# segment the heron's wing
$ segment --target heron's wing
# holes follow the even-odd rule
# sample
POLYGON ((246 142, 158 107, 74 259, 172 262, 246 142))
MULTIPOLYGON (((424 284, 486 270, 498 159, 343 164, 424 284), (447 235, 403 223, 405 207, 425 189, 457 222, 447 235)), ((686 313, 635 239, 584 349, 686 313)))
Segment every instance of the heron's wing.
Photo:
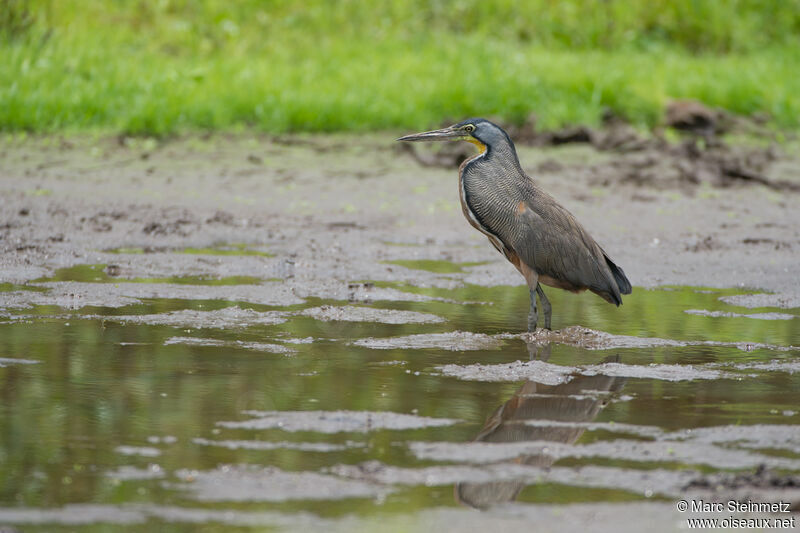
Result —
POLYGON ((612 303, 621 304, 620 289, 605 253, 572 214, 547 194, 537 190, 518 206, 515 228, 507 238, 507 242, 522 260, 540 275, 548 276, 562 288, 573 290, 589 289, 612 303))

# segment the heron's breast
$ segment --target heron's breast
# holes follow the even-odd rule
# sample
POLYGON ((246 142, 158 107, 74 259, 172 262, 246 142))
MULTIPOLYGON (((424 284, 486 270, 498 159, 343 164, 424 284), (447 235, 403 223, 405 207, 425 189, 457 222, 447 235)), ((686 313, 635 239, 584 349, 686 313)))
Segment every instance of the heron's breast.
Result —
POLYGON ((504 240, 509 239, 514 232, 519 217, 526 209, 517 184, 504 168, 497 168, 490 162, 474 158, 471 164, 463 165, 459 174, 460 182, 460 197, 463 211, 470 224, 481 232, 497 236, 504 240))
MULTIPOLYGON (((502 236, 503 232, 495 229, 493 225, 485 223, 486 213, 486 206, 481 201, 480 190, 470 194, 464 179, 464 167, 463 164, 459 174, 459 196, 463 214, 469 223, 476 229, 487 236, 491 244, 513 264, 519 270, 521 262, 518 256, 514 250, 507 246, 502 236), (473 204, 474 202, 483 210, 484 214, 476 210, 473 204)), ((497 211, 507 211, 501 206, 497 206, 497 211)), ((493 218, 489 216, 490 221, 493 218)))
POLYGON ((468 195, 464 178, 464 172, 466 164, 469 160, 462 163, 459 173, 459 197, 463 215, 474 228, 488 236, 491 240, 492 238, 497 239, 497 238, 491 230, 484 225, 470 203, 470 199, 468 195))

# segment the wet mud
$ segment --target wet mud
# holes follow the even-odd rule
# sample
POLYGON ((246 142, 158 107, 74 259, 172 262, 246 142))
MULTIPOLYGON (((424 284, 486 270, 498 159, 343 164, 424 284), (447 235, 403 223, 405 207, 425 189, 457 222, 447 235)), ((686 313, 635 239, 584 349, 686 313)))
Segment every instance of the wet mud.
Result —
POLYGON ((405 311, 354 306, 322 306, 303 310, 301 315, 324 321, 341 321, 364 322, 391 324, 425 324, 446 322, 444 318, 434 315, 409 311, 405 311))
POLYGON ((336 452, 344 450, 351 447, 359 447, 364 445, 358 443, 334 444, 320 442, 316 443, 312 442, 300 443, 283 441, 279 442, 275 442, 252 440, 225 440, 219 441, 201 438, 197 438, 192 441, 195 444, 209 446, 218 446, 234 450, 265 450, 288 449, 297 450, 307 452, 336 452))
POLYGON ((800 272, 797 265, 800 219, 794 187, 800 168, 791 148, 674 142, 609 131, 567 131, 519 145, 523 166, 578 217, 628 274, 636 288, 617 309, 594 296, 545 289, 553 304, 553 330, 525 333, 528 293, 518 273, 462 220, 451 153, 439 153, 424 166, 391 144, 351 137, 181 139, 148 146, 101 140, 3 139, 0 208, 0 527, 31 531, 252 530, 509 530, 513 529, 639 531, 644 516, 653 532, 684 530, 687 516, 675 511, 676 498, 797 502, 800 467, 800 272))
POLYGON ((766 313, 752 313, 748 314, 720 311, 714 311, 690 309, 685 311, 688 314, 704 316, 716 318, 723 317, 738 317, 765 320, 790 320, 798 318, 797 316, 783 313, 770 312, 766 313))
POLYGON ((516 362, 498 365, 477 364, 465 366, 449 364, 437 368, 443 375, 465 380, 507 382, 529 380, 548 385, 566 383, 577 375, 590 376, 599 375, 621 377, 643 378, 669 381, 735 379, 740 376, 719 370, 688 365, 631 365, 612 363, 574 367, 550 364, 540 361, 516 362))
POLYGON ((35 364, 39 362, 37 361, 24 359, 14 358, 0 358, 0 367, 11 365, 18 365, 35 364))
POLYGON ((162 325, 185 328, 202 329, 212 328, 221 329, 240 328, 263 325, 274 325, 284 323, 287 319, 287 313, 275 311, 261 312, 236 306, 210 311, 190 310, 188 309, 157 314, 96 316, 96 318, 127 324, 139 324, 162 325))
MULTIPOLYGON (((743 341, 739 342, 701 341, 682 340, 616 335, 605 332, 592 330, 581 326, 572 326, 559 330, 538 330, 532 334, 520 336, 533 346, 546 346, 552 343, 565 344, 589 350, 606 350, 620 348, 640 348, 690 346, 720 346, 733 347, 745 351, 765 348, 778 351, 785 351, 789 350, 798 351, 800 347, 768 345, 763 343, 743 341)), ((687 310, 687 314, 717 317, 723 316, 728 317, 753 318, 755 316, 720 311, 704 313, 698 313, 687 310)), ((789 319, 796 318, 796 315, 780 315, 789 319)), ((754 318, 763 319, 762 315, 754 318)))
POLYGON ((191 337, 170 337, 164 341, 164 345, 183 345, 222 348, 235 348, 288 355, 295 353, 296 349, 282 345, 270 343, 239 341, 225 341, 213 338, 191 337))
POLYGON ((198 501, 228 502, 233 501, 271 501, 276 502, 299 499, 306 500, 329 500, 353 498, 373 498, 387 494, 387 488, 368 483, 311 472, 285 472, 276 468, 262 468, 251 465, 223 465, 212 471, 181 470, 175 473, 176 477, 184 482, 177 486, 191 492, 198 501))
POLYGON ((445 333, 419 334, 402 337, 380 338, 366 338, 353 341, 354 345, 375 349, 387 350, 392 349, 417 350, 422 349, 436 349, 452 351, 483 350, 499 349, 503 341, 489 335, 466 332, 456 331, 445 333))
POLYGON ((323 411, 271 412, 247 411, 243 414, 257 417, 250 420, 238 421, 221 421, 216 424, 221 427, 259 430, 275 428, 290 432, 307 431, 326 433, 353 432, 365 432, 388 429, 393 430, 403 430, 430 427, 445 426, 453 424, 458 420, 430 418, 390 412, 346 411, 323 411))

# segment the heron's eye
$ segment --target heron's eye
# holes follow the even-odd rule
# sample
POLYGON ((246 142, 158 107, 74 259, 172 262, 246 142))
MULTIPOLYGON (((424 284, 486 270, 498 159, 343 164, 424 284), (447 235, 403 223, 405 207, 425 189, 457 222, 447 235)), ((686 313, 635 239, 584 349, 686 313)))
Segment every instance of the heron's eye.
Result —
POLYGON ((465 126, 464 129, 467 133, 472 133, 474 130, 475 132, 475 126, 471 124, 469 124, 465 126))

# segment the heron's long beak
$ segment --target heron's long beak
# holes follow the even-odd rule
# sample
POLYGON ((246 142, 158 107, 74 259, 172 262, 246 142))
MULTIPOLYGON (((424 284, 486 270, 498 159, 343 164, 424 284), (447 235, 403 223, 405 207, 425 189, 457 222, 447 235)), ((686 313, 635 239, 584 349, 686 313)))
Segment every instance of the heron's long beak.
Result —
POLYGON ((397 141, 442 141, 463 139, 465 136, 464 131, 451 127, 441 129, 418 133, 405 136, 397 139, 397 141))

